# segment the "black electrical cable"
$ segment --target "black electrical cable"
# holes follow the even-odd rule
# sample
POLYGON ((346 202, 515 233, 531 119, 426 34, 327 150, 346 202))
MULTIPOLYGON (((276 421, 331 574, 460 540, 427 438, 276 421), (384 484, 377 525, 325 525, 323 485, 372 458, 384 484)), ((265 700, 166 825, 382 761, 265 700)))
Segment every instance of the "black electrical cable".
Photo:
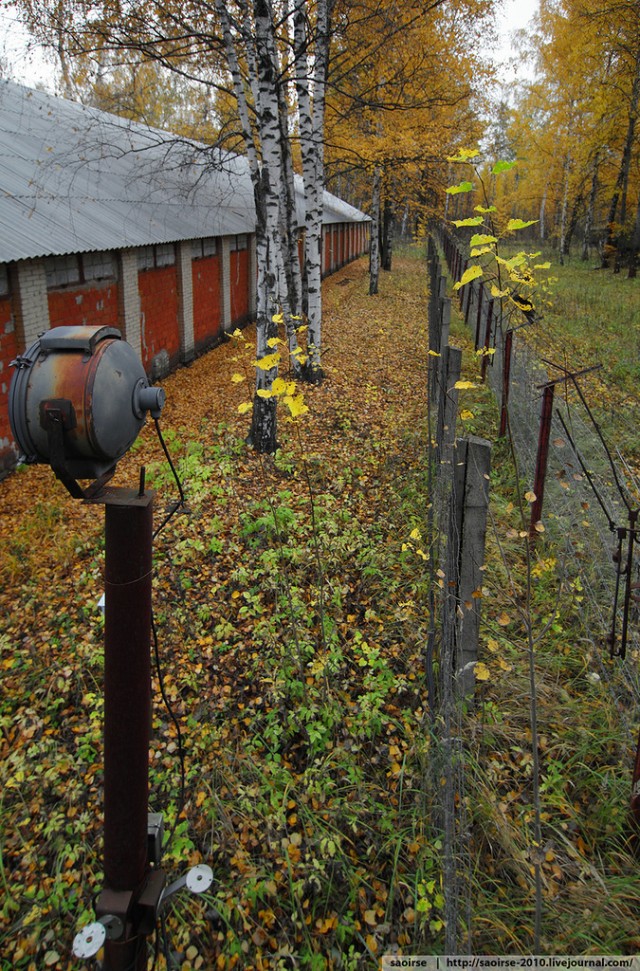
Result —
POLYGON ((176 731, 179 765, 180 763, 180 790, 177 809, 173 823, 163 847, 163 852, 169 845, 175 832, 185 802, 186 780, 185 760, 183 740, 179 722, 172 707, 166 692, 159 652, 158 636, 154 618, 152 613, 151 623, 154 647, 155 662, 160 691, 165 707, 176 731))
MULTIPOLYGON (((180 790, 177 809, 173 823, 162 848, 163 853, 171 842, 180 818, 185 802, 186 781, 185 758, 183 740, 179 722, 171 705, 165 688, 163 670, 159 650, 159 640, 154 615, 152 609, 151 626, 153 639, 155 664, 161 696, 170 719, 175 726, 178 750, 178 758, 180 766, 180 790)), ((154 540, 176 512, 186 504, 186 500, 184 490, 162 434, 158 418, 153 418, 158 438, 163 451, 168 462, 178 489, 180 498, 173 506, 163 521, 156 529, 153 534, 154 540)))
POLYGON ((154 540, 165 527, 177 511, 186 505, 186 500, 182 484, 174 465, 162 434, 158 418, 154 418, 155 429, 162 449, 168 462, 179 492, 180 499, 175 502, 165 518, 152 534, 154 540))

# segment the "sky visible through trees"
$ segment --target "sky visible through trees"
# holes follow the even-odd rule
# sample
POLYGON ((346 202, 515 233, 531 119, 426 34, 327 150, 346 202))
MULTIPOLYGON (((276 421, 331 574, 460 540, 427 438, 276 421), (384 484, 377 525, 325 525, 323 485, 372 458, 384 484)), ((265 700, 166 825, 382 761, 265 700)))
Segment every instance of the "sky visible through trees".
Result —
MULTIPOLYGON (((19 21, 15 11, 6 0, 0 0, 0 58, 4 72, 4 76, 31 87, 42 86, 51 93, 55 93, 55 69, 52 56, 30 41, 28 33, 19 21)), ((526 27, 538 7, 538 0, 506 0, 499 11, 497 26, 501 37, 495 54, 496 60, 504 64, 511 54, 510 38, 513 32, 526 27)))

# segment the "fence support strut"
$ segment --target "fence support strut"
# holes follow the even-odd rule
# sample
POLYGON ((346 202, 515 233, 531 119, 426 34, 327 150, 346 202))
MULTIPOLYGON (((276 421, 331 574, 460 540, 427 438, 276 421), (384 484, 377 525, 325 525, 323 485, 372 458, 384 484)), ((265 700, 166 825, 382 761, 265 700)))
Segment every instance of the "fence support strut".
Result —
POLYGON ((486 327, 483 347, 484 351, 481 363, 481 379, 484 384, 485 381, 489 355, 488 352, 491 345, 491 339, 493 316, 494 300, 492 299, 488 301, 486 317, 486 327))
POLYGON ((531 507, 530 538, 535 539, 537 533, 536 524, 540 522, 542 515, 544 492, 548 458, 553 407, 555 388, 555 381, 544 386, 540 423, 538 446, 533 490, 536 497, 531 507))
POLYGON ((502 390, 501 413, 499 432, 500 439, 505 436, 507 428, 508 408, 510 377, 512 348, 513 344, 513 329, 508 329, 505 335, 503 354, 503 373, 502 390))

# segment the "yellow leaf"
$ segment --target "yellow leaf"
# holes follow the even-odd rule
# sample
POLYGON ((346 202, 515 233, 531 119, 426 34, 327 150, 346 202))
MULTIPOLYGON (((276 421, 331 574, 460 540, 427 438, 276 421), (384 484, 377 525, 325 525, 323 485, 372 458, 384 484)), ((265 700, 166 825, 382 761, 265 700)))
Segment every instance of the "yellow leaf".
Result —
POLYGON ((317 919, 315 925, 316 929, 319 934, 325 934, 327 933, 337 926, 338 922, 337 916, 334 914, 327 917, 317 919))
POLYGON ((490 680, 491 674, 490 670, 484 662, 479 662, 475 664, 474 672, 476 680, 481 681, 486 681, 490 680))
POLYGON ((281 355, 277 352, 264 356, 260 359, 255 361, 255 366, 262 370, 269 370, 277 365, 281 359, 281 355))
POLYGON ((494 298, 500 298, 504 297, 509 296, 510 292, 509 289, 500 290, 495 284, 492 284, 491 289, 491 296, 494 298))
POLYGON ((454 162, 466 162, 478 156, 480 153, 480 149, 467 149, 461 148, 456 156, 447 157, 447 161, 454 162))
POLYGON ((526 501, 531 503, 535 502, 537 498, 536 494, 532 491, 527 491, 524 496, 524 497, 526 501))
POLYGON ((534 220, 524 221, 518 218, 510 219, 506 227, 506 231, 514 231, 526 228, 538 222, 538 220, 534 220))
POLYGON ((483 246, 490 243, 494 243, 498 242, 497 237, 489 234, 474 234, 469 242, 470 247, 483 246))
POLYGON ((364 912, 364 919, 366 923, 370 926, 376 926, 377 922, 377 918, 375 910, 369 909, 364 912))
POLYGON ((234 373, 231 378, 232 382, 235 383, 239 383, 243 382, 246 378, 245 379, 245 375, 238 373, 234 373))
POLYGON ((467 409, 461 410, 460 417, 462 421, 470 420, 474 418, 474 413, 467 409))
POLYGON ((274 397, 274 392, 271 390, 263 389, 259 389, 255 392, 257 396, 263 399, 268 399, 274 397))
POLYGON ((278 337, 274 337, 267 340, 267 346, 271 348, 274 348, 280 344, 283 343, 278 337))
POLYGON ((290 387, 290 383, 279 377, 273 381, 272 386, 272 391, 275 396, 286 393, 292 393, 287 389, 290 387))
POLYGON ((238 406, 238 412, 241 414, 245 414, 252 409, 252 402, 244 402, 238 406))
POLYGON ((365 940, 367 947, 370 952, 375 954, 379 948, 378 942, 375 936, 371 934, 367 934, 365 940))
POLYGON ((459 281, 455 283, 453 289, 457 291, 458 290, 470 282, 482 276, 483 274, 483 270, 481 266, 477 265, 473 265, 466 270, 459 281))
POLYGON ((457 227, 476 226, 482 225, 484 221, 482 215, 477 217, 468 217, 464 219, 460 220, 452 220, 453 224, 457 227))
POLYGON ((284 321, 284 317, 282 313, 279 313, 272 316, 272 322, 276 323, 277 324, 282 324, 284 321))
POLYGON ((429 357, 430 356, 437 357, 441 357, 440 353, 435 351, 435 350, 430 349, 428 352, 429 357))
POLYGON ((419 540, 421 539, 421 534, 419 528, 415 527, 410 534, 410 539, 419 540))
POLYGON ((288 407, 291 417, 296 418, 306 413, 309 409, 304 403, 303 397, 301 394, 296 396, 288 395, 282 399, 288 407))
POLYGON ((534 269, 543 270, 549 269, 551 267, 551 263, 549 262, 544 262, 546 263, 536 264, 534 265, 534 269))
POLYGON ((458 390, 462 390, 471 389, 477 386, 473 382, 466 380, 460 380, 455 383, 454 388, 458 390))

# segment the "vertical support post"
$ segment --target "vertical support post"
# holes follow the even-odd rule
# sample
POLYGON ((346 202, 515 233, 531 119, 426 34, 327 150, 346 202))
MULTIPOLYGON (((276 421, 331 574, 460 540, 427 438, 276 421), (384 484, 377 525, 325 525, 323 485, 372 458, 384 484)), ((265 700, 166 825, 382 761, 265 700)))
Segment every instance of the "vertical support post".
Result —
POLYGON ((113 914, 123 923, 122 934, 105 942, 105 971, 144 971, 147 966, 145 940, 139 926, 139 898, 148 872, 148 774, 151 715, 151 671, 150 650, 153 494, 127 489, 108 489, 98 501, 105 503, 105 642, 104 687, 105 703, 104 726, 104 869, 105 885, 96 907, 98 915, 113 914))
POLYGON ((459 393, 455 386, 460 377, 462 356, 462 351, 447 344, 443 350, 441 361, 439 399, 436 436, 436 442, 439 450, 440 464, 451 466, 453 460, 459 393))
POLYGON ((475 350, 478 350, 480 345, 480 333, 483 309, 484 287, 484 283, 480 281, 478 299, 476 320, 475 339, 475 350))
POLYGON ((541 520, 547 467, 555 387, 553 382, 544 387, 540 424, 538 446, 533 490, 536 498, 531 507, 530 538, 535 539, 537 533, 535 526, 541 520))
MULTIPOLYGON (((465 296, 465 288, 463 287, 458 291, 459 301, 459 305, 461 312, 463 311, 465 296)), ((469 261, 467 260, 462 261, 461 258, 460 267, 461 271, 459 276, 458 281, 462 278, 468 267, 469 261)))
POLYGON ((476 281, 472 281, 467 287, 466 301, 463 306, 465 326, 469 326, 469 319, 471 312, 472 305, 475 299, 476 287, 476 281))
MULTIPOLYGON (((491 340, 493 317, 494 299, 488 301, 486 317, 486 324, 483 348, 486 351, 490 350, 491 340)), ((481 379, 483 383, 486 379, 486 374, 489 354, 485 353, 482 358, 481 367, 481 379)))
POLYGON ((507 425, 511 362, 513 339, 513 329, 508 329, 505 335, 503 354, 502 394, 501 407, 501 414, 499 432, 499 437, 504 437, 506 433, 507 425))
POLYGON ((459 441, 454 481, 454 494, 457 507, 455 512, 458 535, 458 561, 456 567, 456 652, 455 661, 458 696, 468 698, 473 695, 475 681, 473 664, 478 660, 481 598, 478 594, 482 585, 486 531, 489 497, 489 479, 491 455, 491 443, 471 435, 467 440, 459 441))

